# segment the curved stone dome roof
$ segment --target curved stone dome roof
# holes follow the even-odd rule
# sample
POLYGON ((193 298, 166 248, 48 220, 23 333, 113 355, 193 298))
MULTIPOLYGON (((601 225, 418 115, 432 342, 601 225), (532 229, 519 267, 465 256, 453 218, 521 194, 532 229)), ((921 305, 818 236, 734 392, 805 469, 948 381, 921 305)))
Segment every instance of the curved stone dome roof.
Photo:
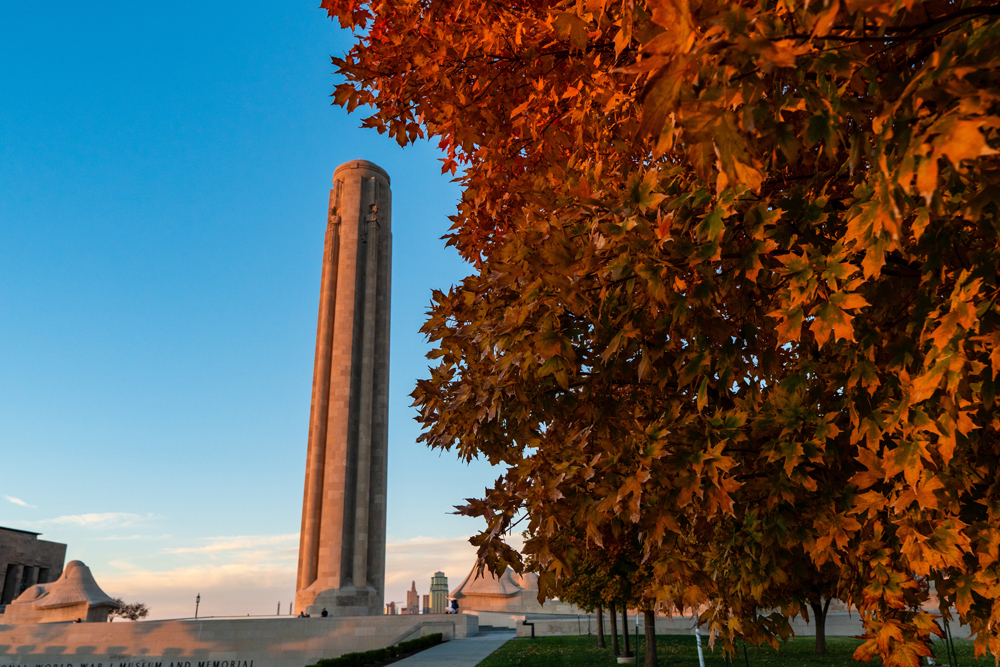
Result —
POLYGON ((537 590, 537 575, 530 573, 518 575, 509 566, 499 578, 493 576, 488 570, 484 570, 483 575, 477 578, 477 569, 475 565, 472 570, 459 586, 452 591, 451 597, 460 598, 471 595, 503 597, 513 597, 527 590, 537 590))
POLYGON ((60 578, 54 582, 32 586, 25 590, 11 605, 30 604, 37 609, 51 609, 87 603, 89 607, 101 606, 118 607, 118 603, 101 590, 88 567, 80 561, 70 561, 66 566, 60 578))

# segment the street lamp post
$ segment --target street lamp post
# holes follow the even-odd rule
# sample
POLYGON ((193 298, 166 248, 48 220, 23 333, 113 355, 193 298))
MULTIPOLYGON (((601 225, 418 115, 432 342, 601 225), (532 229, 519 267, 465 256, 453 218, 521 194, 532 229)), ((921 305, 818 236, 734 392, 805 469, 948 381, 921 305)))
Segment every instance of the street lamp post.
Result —
POLYGON ((196 597, 196 606, 195 613, 194 617, 197 618, 198 616, 198 610, 200 603, 200 592, 196 597))

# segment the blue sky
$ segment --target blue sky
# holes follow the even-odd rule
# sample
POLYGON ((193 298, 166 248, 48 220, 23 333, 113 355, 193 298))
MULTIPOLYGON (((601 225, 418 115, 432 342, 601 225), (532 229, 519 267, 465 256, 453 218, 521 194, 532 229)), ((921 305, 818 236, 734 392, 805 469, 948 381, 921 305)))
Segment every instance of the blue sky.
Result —
POLYGON ((419 432, 408 397, 416 378, 427 376, 426 343, 418 331, 434 288, 446 288, 470 271, 440 240, 460 194, 428 143, 402 149, 330 103, 335 78, 329 56, 347 51, 352 39, 311 2, 87 2, 52 5, 0 1, 0 449, 0 525, 41 531, 44 538, 69 543, 68 558, 86 561, 108 593, 148 602, 156 618, 189 615, 197 592, 205 615, 272 613, 293 598, 325 213, 333 169, 349 159, 371 159, 392 176, 394 234, 387 599, 404 600, 412 578, 425 593, 432 570, 443 569, 458 584, 475 558, 463 539, 477 529, 476 522, 447 514, 466 497, 479 494, 497 475, 485 464, 465 465, 415 443, 419 432))

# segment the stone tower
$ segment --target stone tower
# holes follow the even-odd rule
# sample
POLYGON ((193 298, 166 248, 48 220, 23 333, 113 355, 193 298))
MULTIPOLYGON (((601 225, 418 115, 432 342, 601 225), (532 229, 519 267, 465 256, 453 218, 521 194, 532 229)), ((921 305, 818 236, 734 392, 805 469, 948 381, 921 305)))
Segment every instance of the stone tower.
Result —
POLYGON ((384 594, 391 247, 391 196, 389 175, 373 163, 359 160, 342 164, 335 170, 330 198, 323 259, 295 607, 311 615, 325 608, 334 616, 382 615, 384 594))

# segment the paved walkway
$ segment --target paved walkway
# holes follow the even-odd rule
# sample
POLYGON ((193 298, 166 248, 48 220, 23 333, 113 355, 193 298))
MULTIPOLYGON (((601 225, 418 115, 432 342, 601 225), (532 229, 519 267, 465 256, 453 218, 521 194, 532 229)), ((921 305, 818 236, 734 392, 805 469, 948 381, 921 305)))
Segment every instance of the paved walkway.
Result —
POLYGON ((443 643, 400 661, 393 663, 394 667, 473 667, 509 640, 515 637, 515 631, 508 632, 490 632, 468 638, 454 640, 443 643))

